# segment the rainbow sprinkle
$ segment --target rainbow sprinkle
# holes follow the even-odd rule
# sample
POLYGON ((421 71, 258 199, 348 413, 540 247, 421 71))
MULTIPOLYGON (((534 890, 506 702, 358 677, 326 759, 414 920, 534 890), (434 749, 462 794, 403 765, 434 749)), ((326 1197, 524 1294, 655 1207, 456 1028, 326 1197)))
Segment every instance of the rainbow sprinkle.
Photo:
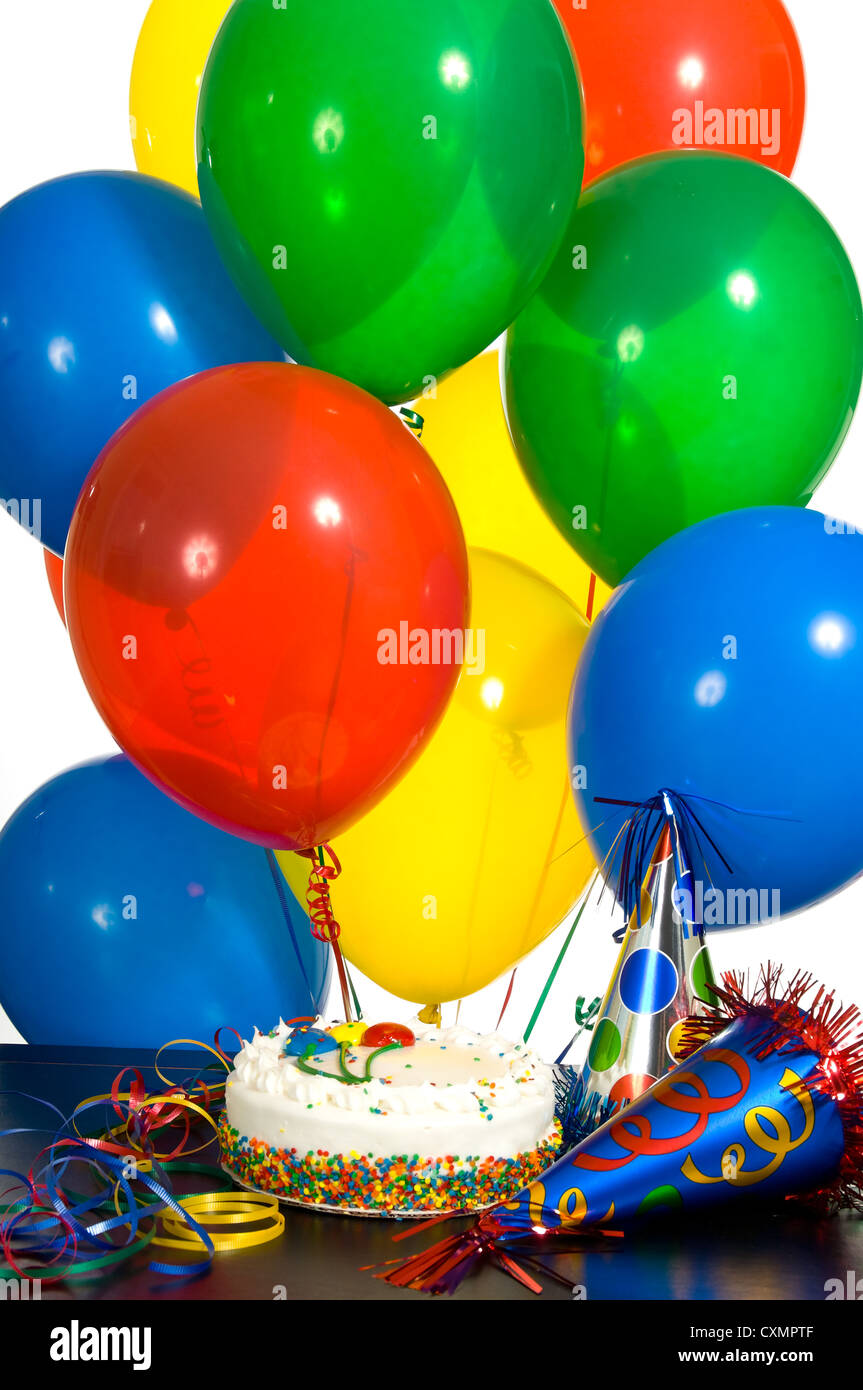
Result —
POLYGON ((219 1131, 224 1166, 241 1181, 258 1190, 307 1204, 384 1213, 472 1210, 496 1204, 517 1194, 555 1161, 562 1144, 561 1126, 554 1120, 554 1132, 536 1149, 515 1159, 448 1156, 434 1159, 406 1155, 381 1158, 356 1154, 333 1154, 320 1150, 302 1155, 293 1149, 273 1149, 258 1140, 240 1136, 223 1115, 219 1131))

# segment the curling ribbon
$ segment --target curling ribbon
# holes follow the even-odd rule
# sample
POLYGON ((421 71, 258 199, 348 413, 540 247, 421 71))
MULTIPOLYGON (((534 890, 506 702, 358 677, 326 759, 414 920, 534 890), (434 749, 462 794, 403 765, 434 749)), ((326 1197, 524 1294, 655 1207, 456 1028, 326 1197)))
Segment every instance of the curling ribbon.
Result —
POLYGON ((423 416, 408 407, 403 406, 398 409, 397 413, 402 421, 418 440, 422 438, 425 425, 425 420, 423 416))
POLYGON ((592 623, 594 618, 595 601, 596 597, 597 579, 596 574, 592 572, 590 577, 587 602, 586 607, 586 618, 588 623, 592 623))
POLYGON ((549 994, 568 950, 575 932, 581 920, 597 879, 596 874, 587 889, 561 949, 542 990, 523 1036, 523 1043, 528 1042, 547 1000, 549 994))
POLYGON ((330 882, 338 878, 341 873, 341 865, 331 846, 325 844, 318 847, 296 851, 300 857, 309 859, 312 863, 307 890, 307 900, 312 932, 316 939, 330 943, 336 964, 346 1022, 352 1021, 350 989, 344 960, 339 944, 340 927, 335 917, 330 897, 330 882))
MULTIPOLYGON (((108 1268, 154 1245, 180 1251, 191 1258, 182 1263, 150 1261, 150 1271, 174 1277, 207 1273, 216 1252, 257 1246, 281 1234, 285 1224, 276 1199, 266 1194, 236 1193, 221 1169, 187 1160, 212 1142, 212 1138, 189 1148, 193 1125, 202 1122, 217 1132, 211 1109, 223 1101, 224 1081, 205 1080, 203 1073, 178 1085, 161 1071, 161 1057, 170 1047, 189 1046, 210 1053, 216 1062, 206 1062, 205 1071, 217 1065, 229 1072, 231 1063, 220 1042, 220 1029, 212 1047, 191 1039, 176 1039, 160 1048, 153 1066, 166 1091, 148 1096, 140 1071, 126 1067, 115 1079, 109 1092, 83 1100, 68 1119, 52 1103, 17 1092, 61 1120, 51 1143, 41 1150, 27 1174, 3 1169, 0 1174, 15 1179, 15 1186, 2 1194, 5 1199, 18 1187, 23 1194, 0 1207, 0 1272, 49 1283, 108 1268), (94 1108, 111 1111, 119 1123, 97 1134, 82 1133, 81 1119, 94 1108), (170 1177, 188 1173, 213 1181, 216 1191, 177 1194, 170 1177), (66 1178, 71 1164, 84 1164, 95 1181, 95 1190, 85 1195, 71 1191, 66 1178), (162 1132, 163 1154, 154 1152, 154 1138, 162 1132), (180 1139, 163 1133, 182 1125, 180 1139), (126 1074, 132 1076, 127 1089, 121 1089, 126 1074)), ((0 1139, 14 1133, 39 1133, 37 1127, 0 1131, 0 1139)))

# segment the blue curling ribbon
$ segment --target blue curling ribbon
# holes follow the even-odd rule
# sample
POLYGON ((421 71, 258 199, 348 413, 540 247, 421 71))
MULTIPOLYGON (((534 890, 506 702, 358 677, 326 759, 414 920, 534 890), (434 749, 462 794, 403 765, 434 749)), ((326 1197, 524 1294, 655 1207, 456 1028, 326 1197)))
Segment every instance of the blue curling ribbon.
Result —
MULTIPOLYGON (((70 1247, 72 1231, 79 1247, 66 1273, 73 1276, 76 1264, 84 1264, 81 1248, 113 1254, 138 1242, 141 1218, 155 1220, 160 1211, 171 1209, 201 1241, 206 1252, 201 1260, 178 1264, 151 1260, 150 1272, 175 1277, 194 1277, 209 1270, 216 1250, 207 1230, 186 1212, 171 1190, 170 1179, 156 1159, 142 1153, 141 1160, 151 1164, 150 1173, 136 1171, 132 1179, 128 1173, 129 1156, 121 1157, 104 1152, 70 1130, 88 1110, 105 1108, 105 1099, 83 1103, 68 1120, 54 1104, 24 1092, 4 1091, 0 1093, 28 1100, 52 1111, 61 1121, 60 1128, 16 1127, 0 1131, 0 1139, 19 1133, 53 1134, 46 1162, 35 1172, 33 1181, 15 1170, 0 1169, 0 1175, 14 1178, 26 1194, 12 1203, 0 1220, 0 1231, 7 1239, 13 1234, 18 1245, 27 1245, 20 1253, 50 1261, 50 1256, 61 1256, 70 1247), (108 1185, 71 1204, 66 1200, 61 1185, 69 1165, 82 1161, 108 1185), (116 1189, 122 1193, 127 1209, 87 1223, 83 1218, 113 1204, 116 1189), (142 1205, 132 1189, 131 1181, 141 1184, 155 1199, 142 1205), (40 1188, 53 1208, 53 1214, 36 1210, 43 1205, 40 1188), (124 1240, 106 1239, 112 1232, 123 1232, 124 1240)), ((119 1101, 130 1119, 131 1107, 119 1101)))

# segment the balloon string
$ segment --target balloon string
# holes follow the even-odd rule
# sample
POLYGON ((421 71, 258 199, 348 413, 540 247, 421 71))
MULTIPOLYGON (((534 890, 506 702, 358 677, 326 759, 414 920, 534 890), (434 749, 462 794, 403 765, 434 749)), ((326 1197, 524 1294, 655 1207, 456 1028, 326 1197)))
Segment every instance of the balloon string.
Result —
POLYGON ((219 741, 237 767, 241 782, 249 782, 226 712, 228 707, 223 691, 219 691, 211 682, 214 677, 214 668, 197 625, 186 609, 170 610, 165 617, 165 628, 174 635, 174 653, 179 663, 181 682, 192 722, 200 731, 211 734, 219 741), (192 638, 190 643, 186 640, 190 633, 192 638))
POLYGON ((602 1002, 601 997, 595 997, 591 1003, 585 1009, 585 996, 579 996, 576 1002, 575 1019, 577 1025, 577 1031, 557 1058, 555 1063, 558 1067, 563 1064, 568 1054, 585 1029, 593 1031, 595 1025, 594 1021, 599 1012, 602 1002))
POLYGON ((343 957, 345 971, 350 991, 357 1020, 362 1020, 364 1016, 347 962, 343 957))
POLYGON ((322 845, 315 848, 296 851, 301 857, 308 858, 312 863, 307 891, 307 902, 312 932, 317 939, 330 944, 336 964, 346 1021, 352 1021, 351 996, 345 964, 339 944, 340 926, 335 916, 330 897, 330 882, 335 880, 341 874, 341 865, 330 845, 322 845))
POLYGON ((511 999, 514 987, 518 967, 516 966, 512 971, 507 991, 501 1008, 496 1027, 499 1030, 511 999))
POLYGON ((320 803, 323 780, 324 761, 326 745, 339 693, 350 627, 356 579, 357 559, 366 557, 350 543, 349 556, 345 563, 344 571, 347 582, 342 614, 340 647, 331 685, 327 707, 322 728, 318 755, 315 803, 315 825, 320 821, 320 803))
POLYGON ((528 1042, 547 1000, 550 991, 568 950, 575 932, 579 924, 598 878, 598 874, 594 874, 565 940, 556 960, 542 990, 523 1037, 524 1044, 528 1042))
POLYGON ((303 958, 293 925, 281 874, 274 852, 270 849, 265 849, 266 857, 285 922, 289 932, 294 952, 298 963, 308 992, 310 1004, 313 1015, 317 1017, 317 1008, 315 996, 308 976, 303 958))
POLYGON ((592 572, 590 577, 586 613, 586 618, 588 623, 592 623, 594 615, 595 600, 596 596, 597 580, 596 574, 592 572))
POLYGON ((607 430, 601 469, 601 485, 598 522, 600 533, 605 529, 616 429, 619 423, 621 404, 621 387, 625 363, 622 359, 615 363, 612 381, 608 389, 606 404, 606 420, 613 414, 614 418, 607 430))

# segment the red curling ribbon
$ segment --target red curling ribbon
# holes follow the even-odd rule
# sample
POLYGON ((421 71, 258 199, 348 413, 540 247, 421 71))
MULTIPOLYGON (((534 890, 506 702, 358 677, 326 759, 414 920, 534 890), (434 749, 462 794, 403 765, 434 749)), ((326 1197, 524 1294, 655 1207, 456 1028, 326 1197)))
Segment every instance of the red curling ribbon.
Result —
POLYGON ((510 978, 508 987, 499 1016, 496 1027, 500 1029, 513 992, 518 967, 516 966, 513 970, 510 978))
POLYGON ((232 1064, 232 1058, 224 1049, 221 1044, 220 1040, 222 1032, 229 1032, 233 1034, 239 1045, 239 1051, 243 1046, 243 1040, 240 1034, 235 1028, 226 1025, 219 1028, 214 1035, 214 1048, 226 1063, 232 1064))
MULTIPOLYGON (((188 1146, 193 1134, 190 1112, 215 1132, 217 1125, 212 1111, 222 1100, 223 1084, 196 1078, 170 1083, 158 1066, 164 1046, 156 1057, 155 1070, 165 1090, 148 1095, 141 1072, 129 1067, 115 1077, 108 1093, 82 1100, 68 1118, 50 1102, 15 1092, 53 1112, 60 1124, 51 1143, 41 1148, 27 1172, 4 1172, 15 1184, 0 1194, 0 1273, 10 1271, 22 1278, 56 1283, 78 1275, 90 1275, 143 1252, 150 1244, 180 1250, 187 1258, 182 1263, 150 1262, 150 1272, 176 1277, 205 1273, 217 1251, 259 1244, 276 1237, 285 1226, 274 1199, 257 1193, 245 1198, 227 1190, 222 1173, 208 1165, 187 1161, 213 1141, 188 1146), (175 1193, 166 1162, 177 1158, 179 1170, 211 1175, 218 1181, 215 1192, 175 1193), (120 1122, 91 1136, 79 1130, 85 1113, 104 1110, 120 1122), (82 1164, 91 1172, 91 1190, 85 1195, 70 1190, 70 1166, 82 1164), (154 1153, 154 1137, 161 1133, 163 1146, 172 1145, 178 1131, 181 1137, 169 1153, 154 1153), (211 1234, 207 1226, 214 1223, 254 1229, 211 1234), (126 1075, 130 1076, 127 1090, 122 1090, 126 1075)), ((214 1054, 229 1072, 231 1060, 219 1049, 186 1038, 175 1040, 214 1054)), ((31 1128, 0 1133, 40 1133, 31 1128)))
POLYGON ((332 943, 340 934, 340 927, 335 917, 330 898, 329 884, 340 876, 342 866, 329 844, 322 847, 296 851, 300 856, 309 859, 312 863, 306 897, 313 936, 320 941, 332 943), (330 859, 331 863, 326 863, 326 856, 330 859))
POLYGON ((586 614, 587 623, 592 623, 594 616, 595 601, 597 582, 597 577, 595 573, 591 573, 589 587, 586 614))
POLYGON ((312 932, 316 939, 330 943, 336 964, 346 1021, 352 1021, 350 993, 344 961, 338 941, 341 929, 335 917, 330 897, 330 883, 339 877, 342 866, 330 845, 325 844, 318 847, 296 851, 300 856, 309 859, 312 863, 306 897, 312 932))

